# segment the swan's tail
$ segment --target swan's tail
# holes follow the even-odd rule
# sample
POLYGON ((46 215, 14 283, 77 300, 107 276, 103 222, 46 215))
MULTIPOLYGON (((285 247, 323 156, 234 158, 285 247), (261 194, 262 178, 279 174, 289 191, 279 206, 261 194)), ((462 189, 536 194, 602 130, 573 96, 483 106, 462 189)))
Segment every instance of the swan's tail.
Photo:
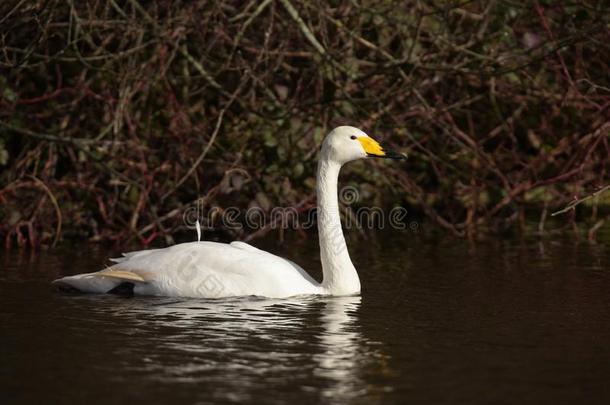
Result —
POLYGON ((74 275, 61 278, 53 281, 53 285, 60 291, 69 292, 94 293, 115 293, 123 295, 127 293, 133 294, 133 288, 135 283, 146 282, 140 275, 129 271, 109 270, 104 270, 98 272, 74 275))

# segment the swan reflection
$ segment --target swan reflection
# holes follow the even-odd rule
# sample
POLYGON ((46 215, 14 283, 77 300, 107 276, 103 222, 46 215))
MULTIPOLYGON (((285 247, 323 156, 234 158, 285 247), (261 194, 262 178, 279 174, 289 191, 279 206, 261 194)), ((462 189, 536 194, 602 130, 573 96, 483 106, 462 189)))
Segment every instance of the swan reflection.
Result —
POLYGON ((134 371, 158 382, 191 382, 211 384, 205 388, 224 398, 245 399, 259 390, 286 390, 292 392, 313 392, 325 398, 348 399, 366 390, 361 369, 376 359, 370 343, 363 338, 358 320, 361 297, 299 297, 291 299, 274 300, 253 298, 212 301, 162 298, 113 300, 112 305, 101 306, 95 302, 90 308, 107 317, 110 312, 124 334, 130 335, 120 347, 120 357, 141 360, 129 362, 128 366, 134 371))
POLYGON ((321 313, 321 318, 324 328, 319 337, 321 347, 323 351, 314 357, 317 363, 314 373, 318 376, 323 377, 333 383, 322 390, 322 395, 327 398, 344 398, 358 395, 365 388, 358 375, 358 362, 362 360, 359 356, 359 345, 362 341, 362 337, 357 326, 357 312, 361 303, 361 297, 338 297, 327 300, 321 313))

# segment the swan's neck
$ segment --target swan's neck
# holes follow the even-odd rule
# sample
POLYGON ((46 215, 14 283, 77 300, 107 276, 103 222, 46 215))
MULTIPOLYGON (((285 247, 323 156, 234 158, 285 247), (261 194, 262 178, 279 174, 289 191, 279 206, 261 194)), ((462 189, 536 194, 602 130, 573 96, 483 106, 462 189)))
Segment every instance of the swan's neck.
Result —
POLYGON ((320 252, 323 274, 322 288, 328 293, 334 295, 345 295, 356 294, 360 292, 360 283, 358 275, 350 259, 343 233, 340 219, 337 188, 339 171, 342 165, 328 158, 327 154, 323 150, 318 164, 317 183, 318 221, 320 252))

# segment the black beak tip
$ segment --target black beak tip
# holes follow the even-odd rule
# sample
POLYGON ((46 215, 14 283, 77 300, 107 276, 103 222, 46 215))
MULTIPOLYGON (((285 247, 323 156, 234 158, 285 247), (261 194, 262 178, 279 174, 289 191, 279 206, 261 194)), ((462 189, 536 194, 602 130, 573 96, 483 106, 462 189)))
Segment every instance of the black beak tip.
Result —
POLYGON ((397 160, 407 160, 407 154, 405 153, 400 153, 393 151, 386 151, 384 157, 387 158, 397 160))

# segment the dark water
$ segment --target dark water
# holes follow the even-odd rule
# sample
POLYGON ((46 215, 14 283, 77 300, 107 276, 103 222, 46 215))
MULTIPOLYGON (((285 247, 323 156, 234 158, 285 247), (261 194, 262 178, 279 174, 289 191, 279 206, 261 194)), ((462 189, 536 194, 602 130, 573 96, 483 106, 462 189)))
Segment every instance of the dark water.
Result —
MULTIPOLYGON (((110 252, 91 245, 36 254, 2 254, 0 276, 0 403, 200 403, 231 402, 281 403, 553 403, 610 403, 610 247, 583 242, 546 240, 490 241, 473 244, 456 240, 425 242, 407 234, 351 243, 352 257, 362 277, 363 297, 272 300, 240 299, 217 301, 101 296, 63 296, 51 292, 48 281, 59 275, 96 270, 110 252)), ((307 269, 319 269, 315 241, 293 242, 270 250, 290 257, 307 269)))

